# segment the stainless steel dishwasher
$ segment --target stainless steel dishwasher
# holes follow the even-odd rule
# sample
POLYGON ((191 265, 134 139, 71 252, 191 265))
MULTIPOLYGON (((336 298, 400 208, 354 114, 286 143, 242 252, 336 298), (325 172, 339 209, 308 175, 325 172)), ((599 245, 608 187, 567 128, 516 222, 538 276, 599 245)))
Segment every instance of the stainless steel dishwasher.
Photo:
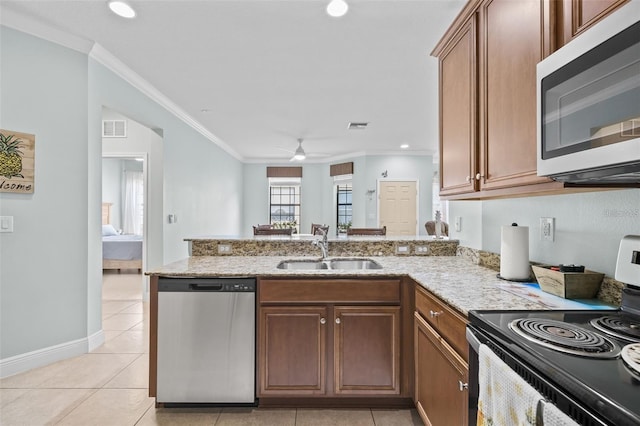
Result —
POLYGON ((240 404, 255 404, 255 300, 256 278, 192 278, 160 277, 158 281, 157 391, 156 402, 166 404, 177 403, 240 404))

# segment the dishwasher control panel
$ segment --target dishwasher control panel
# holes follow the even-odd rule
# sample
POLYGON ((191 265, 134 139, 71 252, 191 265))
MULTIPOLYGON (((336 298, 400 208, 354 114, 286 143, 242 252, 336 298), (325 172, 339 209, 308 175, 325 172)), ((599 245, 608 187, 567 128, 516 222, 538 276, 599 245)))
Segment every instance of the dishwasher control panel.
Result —
POLYGON ((161 292, 256 292, 256 282, 255 278, 200 278, 166 277, 160 277, 158 280, 158 291, 161 292))

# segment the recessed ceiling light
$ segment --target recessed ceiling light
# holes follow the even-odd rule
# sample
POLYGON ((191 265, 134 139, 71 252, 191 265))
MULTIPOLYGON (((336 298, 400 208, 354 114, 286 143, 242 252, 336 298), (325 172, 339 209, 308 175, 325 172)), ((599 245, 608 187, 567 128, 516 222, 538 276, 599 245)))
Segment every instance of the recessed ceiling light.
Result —
POLYGON ((332 0, 327 6, 326 10, 329 15, 333 17, 339 17, 344 16, 347 12, 349 7, 347 3, 343 0, 332 0))
POLYGON ((136 13, 132 7, 124 1, 115 0, 113 1, 109 1, 108 5, 111 11, 119 16, 126 18, 134 18, 136 15, 136 13))
POLYGON ((400 145, 401 150, 402 149, 406 149, 409 148, 409 145, 407 144, 404 144, 400 145))

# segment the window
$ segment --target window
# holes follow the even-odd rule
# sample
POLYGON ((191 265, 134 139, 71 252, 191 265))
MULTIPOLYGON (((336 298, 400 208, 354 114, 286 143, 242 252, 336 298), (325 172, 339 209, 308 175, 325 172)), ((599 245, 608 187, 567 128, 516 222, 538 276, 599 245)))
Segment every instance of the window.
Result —
POLYGON ((338 233, 346 233, 347 228, 351 227, 352 221, 352 187, 351 183, 336 184, 337 202, 337 227, 338 233))
POLYGON ((270 223, 276 227, 289 228, 294 228, 295 232, 299 232, 300 214, 300 189, 301 179, 297 178, 269 178, 270 194, 270 223))

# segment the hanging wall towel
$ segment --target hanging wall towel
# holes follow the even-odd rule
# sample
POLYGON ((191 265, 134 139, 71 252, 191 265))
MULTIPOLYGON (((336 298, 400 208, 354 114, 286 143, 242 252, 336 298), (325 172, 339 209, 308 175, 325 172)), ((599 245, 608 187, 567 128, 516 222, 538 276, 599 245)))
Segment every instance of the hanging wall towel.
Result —
POLYGON ((529 249, 529 228, 524 226, 518 226, 515 223, 510 226, 503 226, 501 229, 500 269, 500 277, 507 280, 526 280, 530 278, 529 249))
POLYGON ((502 425, 536 425, 538 403, 544 398, 537 391, 516 373, 486 346, 482 344, 479 351, 479 396, 477 426, 502 425))

